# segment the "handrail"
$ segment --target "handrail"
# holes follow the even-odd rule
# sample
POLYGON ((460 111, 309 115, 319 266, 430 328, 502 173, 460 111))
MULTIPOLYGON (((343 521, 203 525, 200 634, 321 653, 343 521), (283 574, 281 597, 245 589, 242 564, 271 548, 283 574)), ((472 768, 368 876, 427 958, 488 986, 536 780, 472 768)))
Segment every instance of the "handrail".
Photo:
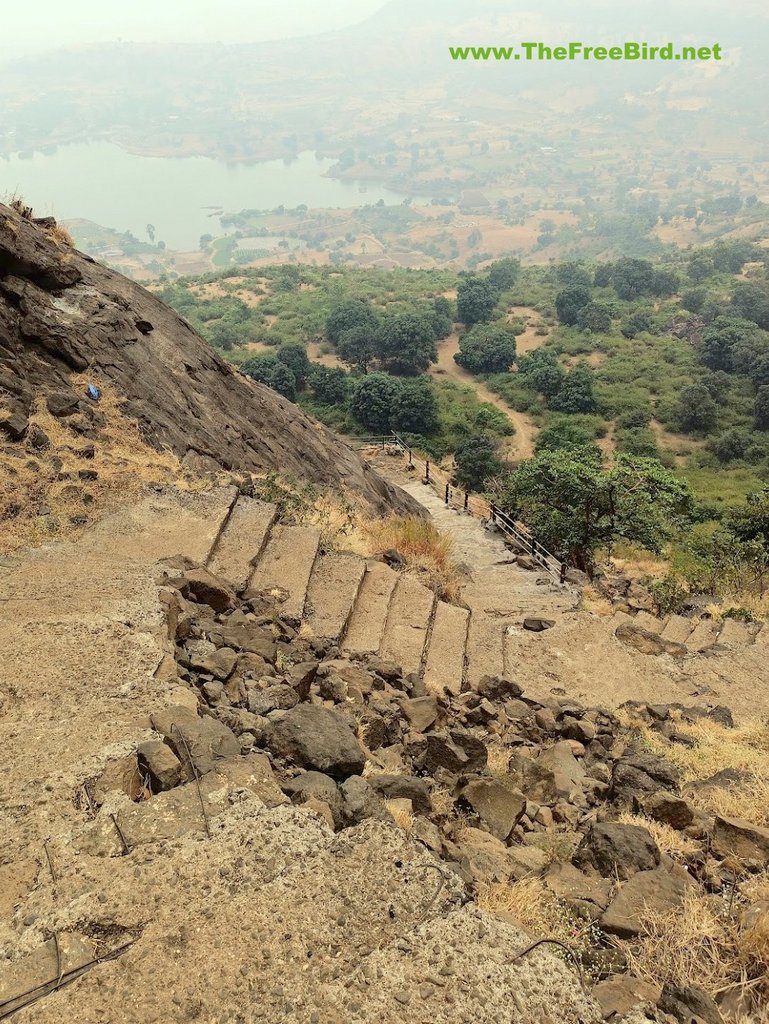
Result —
MULTIPOLYGON (((565 574, 565 565, 536 540, 524 524, 514 520, 506 513, 497 508, 494 502, 489 502, 480 496, 455 488, 448 473, 434 466, 426 459, 423 480, 442 496, 447 507, 451 507, 475 517, 487 520, 498 528, 511 539, 543 569, 562 582, 565 574)), ((414 465, 413 450, 397 433, 393 432, 389 435, 377 435, 355 438, 364 447, 380 446, 384 451, 388 444, 396 446, 404 454, 408 456, 410 468, 414 465)))

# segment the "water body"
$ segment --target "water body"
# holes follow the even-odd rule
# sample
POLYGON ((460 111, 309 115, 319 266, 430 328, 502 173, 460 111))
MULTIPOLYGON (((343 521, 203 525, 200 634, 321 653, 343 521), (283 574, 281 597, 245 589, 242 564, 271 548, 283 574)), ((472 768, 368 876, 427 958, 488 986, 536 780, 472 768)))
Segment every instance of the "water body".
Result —
POLYGON ((120 231, 129 230, 144 241, 148 223, 155 226, 156 237, 172 249, 196 250, 201 234, 222 234, 217 213, 305 204, 311 208, 350 208, 383 201, 389 206, 403 202, 404 196, 374 185, 361 186, 356 182, 343 182, 323 175, 335 162, 305 151, 290 163, 280 160, 248 165, 230 165, 206 157, 166 158, 134 155, 107 141, 62 146, 51 154, 17 155, 0 159, 0 196, 18 192, 38 215, 52 215, 61 220, 84 218, 120 231))

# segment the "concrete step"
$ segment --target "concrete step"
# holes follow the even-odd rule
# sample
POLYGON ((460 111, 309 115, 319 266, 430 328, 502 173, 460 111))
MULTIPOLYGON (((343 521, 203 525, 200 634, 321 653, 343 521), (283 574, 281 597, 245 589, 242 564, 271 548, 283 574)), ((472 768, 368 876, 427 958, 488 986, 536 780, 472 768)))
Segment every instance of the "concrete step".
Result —
POLYGON ((444 603, 438 601, 429 642, 424 675, 425 685, 429 692, 439 695, 447 691, 455 695, 461 692, 465 669, 466 649, 470 612, 466 609, 444 603))
POLYGON ((227 579, 239 590, 247 586, 267 542, 269 533, 277 514, 277 506, 241 495, 235 506, 209 561, 208 568, 215 574, 227 579))
POLYGON ((251 584, 254 588, 262 590, 281 589, 288 592, 288 598, 282 606, 281 615, 291 621, 298 623, 303 617, 309 583, 318 552, 321 531, 310 527, 294 526, 275 526, 272 531, 265 550, 256 567, 251 584))
POLYGON ((117 560, 154 561, 179 555, 183 555, 200 564, 207 563, 238 496, 237 487, 227 486, 204 492, 180 492, 170 489, 148 497, 137 504, 123 509, 96 524, 78 541, 82 554, 102 554, 117 560))
POLYGON ((680 643, 685 643, 691 634, 695 625, 693 620, 677 614, 671 614, 668 618, 660 635, 662 639, 680 643))
POLYGON ((391 598, 398 579, 398 574, 382 562, 371 561, 367 563, 367 570, 361 585, 344 642, 344 650, 352 654, 375 654, 379 652, 383 637, 391 598))
POLYGON ((393 594, 380 650, 382 658, 401 664, 404 674, 420 672, 428 634, 436 601, 435 594, 410 576, 400 576, 393 594))
POLYGON ((318 558, 310 582, 304 619, 316 637, 336 641, 342 637, 349 623, 366 571, 366 563, 361 557, 331 552, 318 558))
POLYGON ((686 646, 693 651, 698 652, 703 651, 711 647, 716 643, 719 633, 719 628, 718 624, 711 620, 700 620, 696 625, 686 642, 686 646))
POLYGON ((648 632, 660 635, 666 624, 666 620, 658 618, 647 611, 641 610, 634 616, 633 623, 636 626, 643 629, 648 632))
POLYGON ((475 685, 484 675, 501 676, 505 675, 505 664, 504 643, 506 623, 500 619, 479 613, 473 612, 469 625, 467 647, 467 677, 471 686, 475 685))
POLYGON ((755 631, 747 624, 735 619, 725 619, 722 624, 719 636, 717 642, 718 646, 726 645, 731 646, 745 646, 754 643, 755 631))

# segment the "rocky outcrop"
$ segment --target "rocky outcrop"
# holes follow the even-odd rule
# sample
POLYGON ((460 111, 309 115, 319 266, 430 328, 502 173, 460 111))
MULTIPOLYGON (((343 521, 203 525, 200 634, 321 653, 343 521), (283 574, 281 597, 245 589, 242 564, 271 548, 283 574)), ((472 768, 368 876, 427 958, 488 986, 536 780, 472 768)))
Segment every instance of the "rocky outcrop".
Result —
POLYGON ((80 387, 72 385, 73 372, 114 385, 127 400, 125 411, 139 422, 144 437, 156 448, 168 447, 194 467, 219 467, 234 471, 264 473, 271 471, 358 494, 378 510, 396 509, 420 515, 417 503, 378 476, 346 444, 277 393, 244 377, 217 355, 186 321, 139 285, 96 263, 93 259, 58 241, 49 219, 34 220, 27 214, 0 204, 0 436, 16 442, 25 436, 33 403, 40 394, 49 395, 48 407, 56 415, 84 419, 83 429, 98 428, 98 412, 80 387))

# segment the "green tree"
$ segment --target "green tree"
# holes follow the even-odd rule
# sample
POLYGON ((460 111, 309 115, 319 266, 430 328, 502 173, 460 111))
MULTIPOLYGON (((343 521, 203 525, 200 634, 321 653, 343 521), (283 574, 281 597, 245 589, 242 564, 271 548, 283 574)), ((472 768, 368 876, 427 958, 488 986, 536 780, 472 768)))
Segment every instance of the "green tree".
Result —
POLYGON ((500 291, 508 290, 514 286, 518 279, 520 272, 520 261, 512 257, 506 257, 496 261, 488 268, 488 279, 493 286, 500 291))
POLYGON ((620 331, 625 338, 632 339, 641 333, 651 333, 654 325, 648 312, 644 310, 637 310, 625 318, 620 325, 620 331))
POLYGON ((610 331, 612 326, 612 312, 610 307, 603 303, 591 301, 580 309, 577 318, 577 326, 582 330, 588 330, 594 333, 606 333, 610 331))
POLYGON ((326 336, 335 346, 338 342, 341 334, 354 328, 366 328, 373 333, 377 325, 375 313, 368 302, 362 299, 355 298, 343 301, 334 307, 329 314, 326 323, 326 336))
POLYGON ((348 377, 344 370, 337 367, 327 367, 320 364, 313 364, 310 370, 308 381, 317 401, 324 405, 335 406, 343 405, 347 399, 348 377))
POLYGON ((300 390, 304 389, 311 365, 304 345, 297 342, 288 342, 279 347, 276 354, 277 360, 288 366, 293 371, 296 387, 300 390))
POLYGON ((374 345, 375 331, 368 327, 356 327, 349 330, 345 330, 339 337, 337 344, 337 354, 343 361, 353 368, 364 374, 368 372, 369 365, 375 354, 374 345))
POLYGON ((765 330, 769 330, 769 285, 765 282, 747 281, 738 283, 735 287, 731 302, 732 307, 738 316, 756 323, 760 327, 765 330))
POLYGON ((242 372, 256 381, 263 384, 268 384, 271 371, 276 363, 276 359, 274 355, 264 355, 263 354, 253 356, 243 362, 240 368, 242 372))
POLYGON ((467 491, 481 491, 489 480, 502 472, 503 465, 497 453, 495 442, 487 434, 466 439, 458 446, 455 453, 455 476, 459 485, 467 491))
POLYGON ((438 411, 436 398, 432 383, 428 377, 420 377, 415 379, 404 381, 400 390, 395 399, 390 420, 391 429, 401 432, 423 435, 433 434, 438 426, 438 411))
POLYGON ((535 452, 538 454, 542 452, 562 449, 566 449, 595 447, 592 433, 583 425, 574 421, 569 417, 556 417, 555 419, 537 435, 535 442, 535 452))
POLYGON ((478 323, 487 322, 491 319, 497 302, 499 298, 499 292, 490 281, 486 278, 474 274, 467 276, 460 280, 457 291, 457 314, 460 321, 469 327, 478 323))
POLYGON ((425 372, 431 363, 437 361, 437 352, 431 319, 424 312, 408 311, 388 315, 382 319, 374 341, 375 352, 381 364, 393 373, 401 375, 414 376, 425 372))
POLYGON ((764 385, 757 389, 754 408, 756 425, 760 430, 769 430, 769 385, 764 385))
POLYGON ((390 430, 390 422, 393 409, 403 388, 403 382, 385 373, 375 372, 367 375, 359 380, 353 390, 350 406, 352 414, 361 425, 377 434, 387 434, 390 430))
POLYGON ((701 383, 695 383, 685 388, 680 392, 678 418, 681 430, 686 433, 706 433, 716 425, 718 411, 717 406, 706 386, 701 383))
POLYGON ((769 552, 769 487, 759 492, 748 495, 744 505, 731 509, 724 521, 724 525, 729 532, 741 542, 748 542, 757 541, 769 552))
POLYGON ((658 269, 653 274, 651 292, 654 296, 665 297, 672 296, 677 292, 680 285, 680 278, 674 270, 658 269))
POLYGON ((477 325, 459 339, 460 351, 453 356, 456 363, 474 374, 499 373, 508 372, 516 357, 516 341, 514 333, 509 328, 493 325, 477 325))
POLYGON ((565 288, 557 294, 555 300, 556 312, 561 323, 571 326, 577 324, 579 316, 581 310, 591 302, 590 292, 587 287, 579 286, 565 288))
POLYGON ((519 361, 519 375, 526 385, 549 400, 559 392, 563 384, 566 374, 558 362, 554 353, 546 349, 537 349, 519 361))
POLYGON ((297 391, 297 383, 295 375, 289 366, 277 359, 269 371, 267 382, 268 386, 293 403, 296 399, 297 391))
POLYGON ((655 269, 649 261, 635 258, 624 258, 617 261, 614 266, 612 279, 615 290, 619 297, 626 300, 633 300, 643 296, 655 294, 655 269))
POLYGON ((566 375, 560 388, 550 401, 550 405, 553 410, 568 414, 583 413, 592 413, 596 411, 596 403, 593 388, 594 374, 586 363, 579 363, 571 372, 566 375))
POLYGON ((592 568, 597 550, 624 540, 636 542, 653 551, 659 551, 663 543, 670 538, 691 506, 691 496, 687 486, 655 460, 620 454, 609 469, 602 468, 600 453, 591 448, 546 451, 523 463, 511 476, 500 501, 505 511, 524 522, 538 540, 560 557, 587 571, 592 568))
POLYGON ((566 289, 571 288, 582 288, 589 289, 593 283, 594 275, 581 263, 574 261, 566 261, 559 264, 556 269, 556 280, 559 285, 566 289))

